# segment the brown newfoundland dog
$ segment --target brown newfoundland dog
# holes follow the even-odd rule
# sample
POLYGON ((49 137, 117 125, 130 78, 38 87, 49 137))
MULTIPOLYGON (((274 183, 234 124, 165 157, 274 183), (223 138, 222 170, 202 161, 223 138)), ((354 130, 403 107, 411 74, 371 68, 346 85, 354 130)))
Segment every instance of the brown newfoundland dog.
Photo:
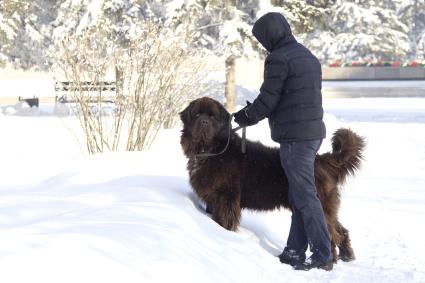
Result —
MULTIPOLYGON (((280 207, 291 209, 288 199, 288 182, 280 163, 279 149, 267 147, 258 142, 247 141, 245 155, 241 151, 241 138, 232 131, 227 149, 222 154, 207 157, 203 153, 217 153, 222 151, 226 146, 229 136, 229 120, 231 116, 220 103, 210 98, 205 97, 193 101, 179 114, 184 125, 181 136, 181 146, 188 160, 188 170, 192 187, 201 200, 206 203, 207 210, 215 221, 226 229, 235 231, 240 223, 241 209, 245 208, 255 210, 273 210, 280 207)), ((364 147, 364 140, 349 129, 338 129, 332 137, 332 152, 317 155, 315 162, 315 172, 318 195, 324 210, 332 244, 332 250, 335 261, 339 258, 345 261, 349 261, 355 258, 351 245, 348 230, 338 221, 338 211, 340 204, 340 187, 349 173, 353 175, 359 167, 362 157, 361 153, 364 147), (339 257, 336 250, 337 245, 339 250, 339 257)))

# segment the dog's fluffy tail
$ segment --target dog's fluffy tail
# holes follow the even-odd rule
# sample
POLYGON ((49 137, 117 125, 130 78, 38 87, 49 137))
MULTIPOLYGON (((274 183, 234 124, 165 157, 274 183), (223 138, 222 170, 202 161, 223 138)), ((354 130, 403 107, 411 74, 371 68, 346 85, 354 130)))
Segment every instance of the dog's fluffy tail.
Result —
POLYGON ((363 158, 362 154, 365 146, 365 142, 364 139, 351 130, 344 128, 340 128, 333 134, 332 141, 332 151, 331 155, 332 157, 334 170, 338 171, 337 175, 338 183, 342 183, 349 174, 353 175, 359 169, 361 162, 363 158))

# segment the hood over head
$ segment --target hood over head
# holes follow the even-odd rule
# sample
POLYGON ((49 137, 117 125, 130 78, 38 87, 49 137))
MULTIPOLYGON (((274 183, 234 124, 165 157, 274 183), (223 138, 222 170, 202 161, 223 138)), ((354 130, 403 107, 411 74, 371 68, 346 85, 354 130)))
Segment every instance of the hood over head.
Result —
POLYGON ((258 19, 255 23, 253 27, 252 32, 256 39, 262 44, 265 49, 270 52, 274 49, 283 45, 288 42, 295 41, 295 39, 291 31, 289 24, 282 14, 275 12, 269 12, 258 19))

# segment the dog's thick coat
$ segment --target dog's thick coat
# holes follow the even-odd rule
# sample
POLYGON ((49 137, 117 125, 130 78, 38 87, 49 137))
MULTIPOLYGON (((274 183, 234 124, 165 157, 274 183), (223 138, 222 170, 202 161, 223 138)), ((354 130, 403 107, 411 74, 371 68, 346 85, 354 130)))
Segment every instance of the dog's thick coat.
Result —
MULTIPOLYGON (((183 125, 181 140, 181 146, 188 160, 188 170, 192 187, 201 200, 205 202, 208 210, 216 222, 228 230, 236 230, 240 222, 242 208, 257 210, 272 210, 280 207, 291 208, 288 198, 288 181, 280 164, 279 149, 267 147, 257 142, 247 142, 246 154, 241 154, 241 138, 231 131, 229 147, 223 154, 213 157, 199 157, 199 153, 214 153, 219 152, 225 147, 229 134, 229 123, 230 115, 220 103, 210 98, 205 97, 193 101, 180 114, 183 125)), ((362 151, 364 147, 364 140, 349 129, 339 129, 334 134, 332 140, 332 152, 316 156, 315 169, 316 185, 319 198, 323 207, 332 244, 332 250, 335 262, 338 258, 347 261, 354 259, 354 253, 351 246, 348 230, 338 221, 338 211, 340 204, 340 186, 344 181, 347 175, 354 174, 359 167, 362 157, 362 151), (337 245, 339 249, 339 258, 336 249, 337 245)))

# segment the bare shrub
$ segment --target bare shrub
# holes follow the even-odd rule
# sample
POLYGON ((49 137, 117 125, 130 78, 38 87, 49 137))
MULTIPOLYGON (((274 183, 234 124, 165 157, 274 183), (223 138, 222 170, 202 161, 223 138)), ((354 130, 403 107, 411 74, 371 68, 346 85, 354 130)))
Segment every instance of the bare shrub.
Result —
POLYGON ((150 146, 160 128, 171 128, 177 123, 178 113, 187 101, 199 95, 202 90, 202 81, 206 78, 207 68, 199 53, 190 47, 190 33, 175 34, 172 30, 150 22, 145 22, 135 27, 130 33, 131 37, 121 40, 100 26, 90 28, 82 34, 66 36, 56 47, 55 53, 56 61, 55 68, 60 70, 65 80, 73 83, 75 87, 68 89, 75 104, 75 110, 87 139, 87 147, 90 154, 121 149, 132 151, 144 149, 150 146), (106 82, 116 81, 116 91, 107 90, 106 82), (87 81, 98 87, 87 87, 87 81))

